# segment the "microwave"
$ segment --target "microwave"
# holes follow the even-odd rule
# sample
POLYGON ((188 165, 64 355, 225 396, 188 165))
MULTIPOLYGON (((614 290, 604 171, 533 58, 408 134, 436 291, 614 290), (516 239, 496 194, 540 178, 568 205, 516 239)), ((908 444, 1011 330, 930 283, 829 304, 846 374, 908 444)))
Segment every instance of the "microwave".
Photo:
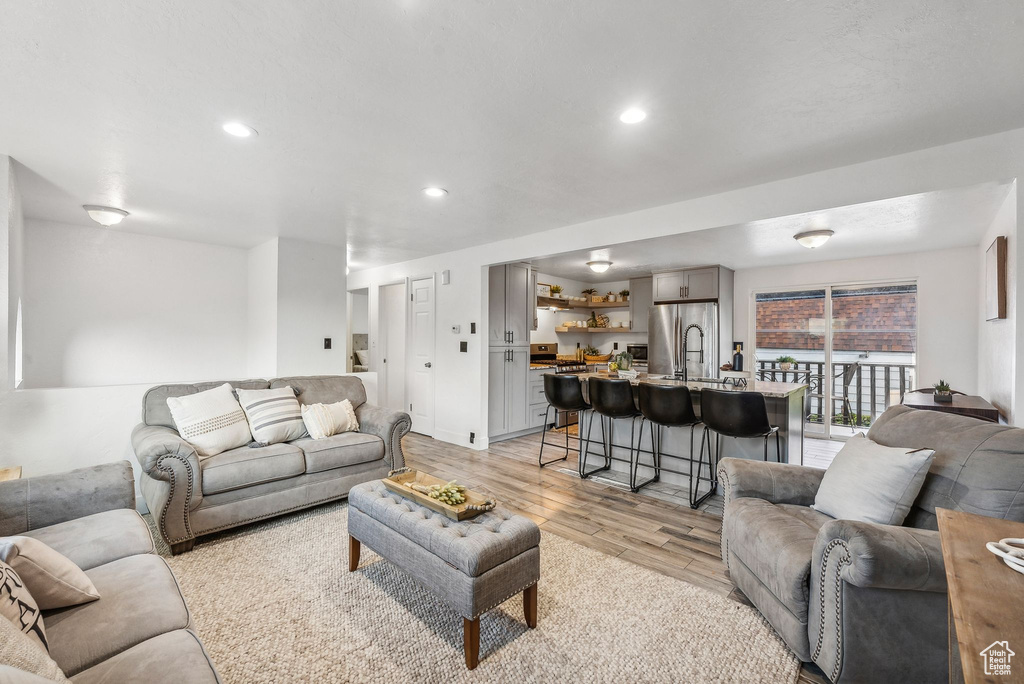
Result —
POLYGON ((646 365, 648 361, 648 344, 627 344, 627 348, 626 350, 632 357, 635 364, 646 365))

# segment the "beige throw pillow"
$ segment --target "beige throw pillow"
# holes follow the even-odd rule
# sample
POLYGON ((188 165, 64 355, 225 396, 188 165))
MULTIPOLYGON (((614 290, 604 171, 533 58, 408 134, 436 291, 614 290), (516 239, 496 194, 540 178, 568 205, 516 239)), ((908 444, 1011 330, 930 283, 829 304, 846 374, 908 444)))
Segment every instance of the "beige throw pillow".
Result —
POLYGON ((315 439, 320 439, 348 431, 357 431, 360 427, 350 400, 346 400, 330 404, 314 404, 301 407, 302 418, 309 436, 315 439))
POLYGON ((101 598, 87 575, 70 560, 41 541, 28 536, 0 537, 0 560, 13 568, 25 584, 41 610, 51 610, 90 602, 101 598))
POLYGON ((246 416, 254 441, 265 445, 291 441, 303 437, 307 432, 294 390, 287 386, 282 388, 259 390, 237 390, 238 400, 246 416))
POLYGON ((246 445, 253 439, 245 414, 235 397, 231 385, 226 383, 218 387, 206 391, 184 396, 167 398, 167 404, 180 436, 195 448, 200 459, 207 458, 228 450, 246 445))
POLYGON ((0 663, 57 682, 64 682, 68 681, 64 674, 45 649, 41 647, 29 637, 18 630, 14 624, 7 620, 0 618, 0 663))
POLYGON ((0 620, 8 621, 40 647, 48 651, 48 647, 43 620, 40 609, 17 572, 10 566, 0 561, 0 620))

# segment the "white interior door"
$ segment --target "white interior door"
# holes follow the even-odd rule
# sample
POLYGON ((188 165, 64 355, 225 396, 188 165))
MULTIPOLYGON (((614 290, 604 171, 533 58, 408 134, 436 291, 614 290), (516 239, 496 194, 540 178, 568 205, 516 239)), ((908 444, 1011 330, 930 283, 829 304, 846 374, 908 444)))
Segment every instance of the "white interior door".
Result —
POLYGON ((432 437, 434 429, 434 374, 433 370, 435 346, 434 311, 434 277, 423 278, 412 280, 410 289, 411 297, 410 354, 410 405, 409 410, 412 420, 412 431, 432 437))
POLYGON ((405 411, 407 406, 405 395, 406 386, 406 287, 404 282, 380 287, 380 309, 379 326, 381 341, 381 380, 378 387, 382 395, 379 399, 380 405, 394 410, 405 411))

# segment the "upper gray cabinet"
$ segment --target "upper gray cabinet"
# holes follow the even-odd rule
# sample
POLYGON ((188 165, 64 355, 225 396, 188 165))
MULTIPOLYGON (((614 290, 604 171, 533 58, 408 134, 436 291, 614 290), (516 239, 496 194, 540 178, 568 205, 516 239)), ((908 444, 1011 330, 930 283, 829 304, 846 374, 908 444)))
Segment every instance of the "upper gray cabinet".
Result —
POLYGON ((648 332, 648 319, 649 309, 653 303, 653 277, 633 278, 629 280, 629 287, 630 293, 629 297, 631 332, 648 332))
POLYGON ((654 303, 688 301, 715 300, 719 298, 720 289, 719 285, 720 271, 719 267, 715 266, 663 273, 657 273, 653 275, 653 299, 654 303))
POLYGON ((489 345, 494 346, 518 346, 529 345, 529 333, 533 326, 536 311, 535 302, 535 287, 531 293, 531 269, 528 265, 518 264, 499 265, 489 268, 489 345))

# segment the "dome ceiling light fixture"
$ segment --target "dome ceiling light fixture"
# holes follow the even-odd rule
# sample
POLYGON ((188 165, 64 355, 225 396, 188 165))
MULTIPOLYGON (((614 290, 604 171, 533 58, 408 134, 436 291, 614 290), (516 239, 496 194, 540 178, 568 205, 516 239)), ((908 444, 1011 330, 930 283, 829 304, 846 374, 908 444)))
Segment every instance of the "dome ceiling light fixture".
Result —
POLYGON ((834 231, 829 229, 820 229, 799 233, 793 236, 796 241, 804 247, 810 249, 814 249, 823 245, 834 235, 834 231))
POLYGON ((258 132, 251 127, 243 123, 236 121, 231 121, 223 124, 222 128, 224 131, 233 136, 243 138, 258 136, 258 132))
POLYGON ((96 205, 83 205, 83 209, 85 209, 92 220, 102 225, 107 227, 118 224, 130 214, 126 211, 111 207, 96 205))
POLYGON ((607 271, 612 264, 612 262, 605 260, 600 260, 596 261, 591 261, 587 262, 587 266, 595 273, 603 273, 607 271))
POLYGON ((441 198, 445 197, 449 192, 443 188, 439 187, 432 187, 423 188, 423 193, 429 197, 434 198, 441 198))
POLYGON ((628 124, 635 124, 644 120, 647 115, 645 111, 635 107, 631 107, 620 114, 619 118, 621 122, 628 124))

